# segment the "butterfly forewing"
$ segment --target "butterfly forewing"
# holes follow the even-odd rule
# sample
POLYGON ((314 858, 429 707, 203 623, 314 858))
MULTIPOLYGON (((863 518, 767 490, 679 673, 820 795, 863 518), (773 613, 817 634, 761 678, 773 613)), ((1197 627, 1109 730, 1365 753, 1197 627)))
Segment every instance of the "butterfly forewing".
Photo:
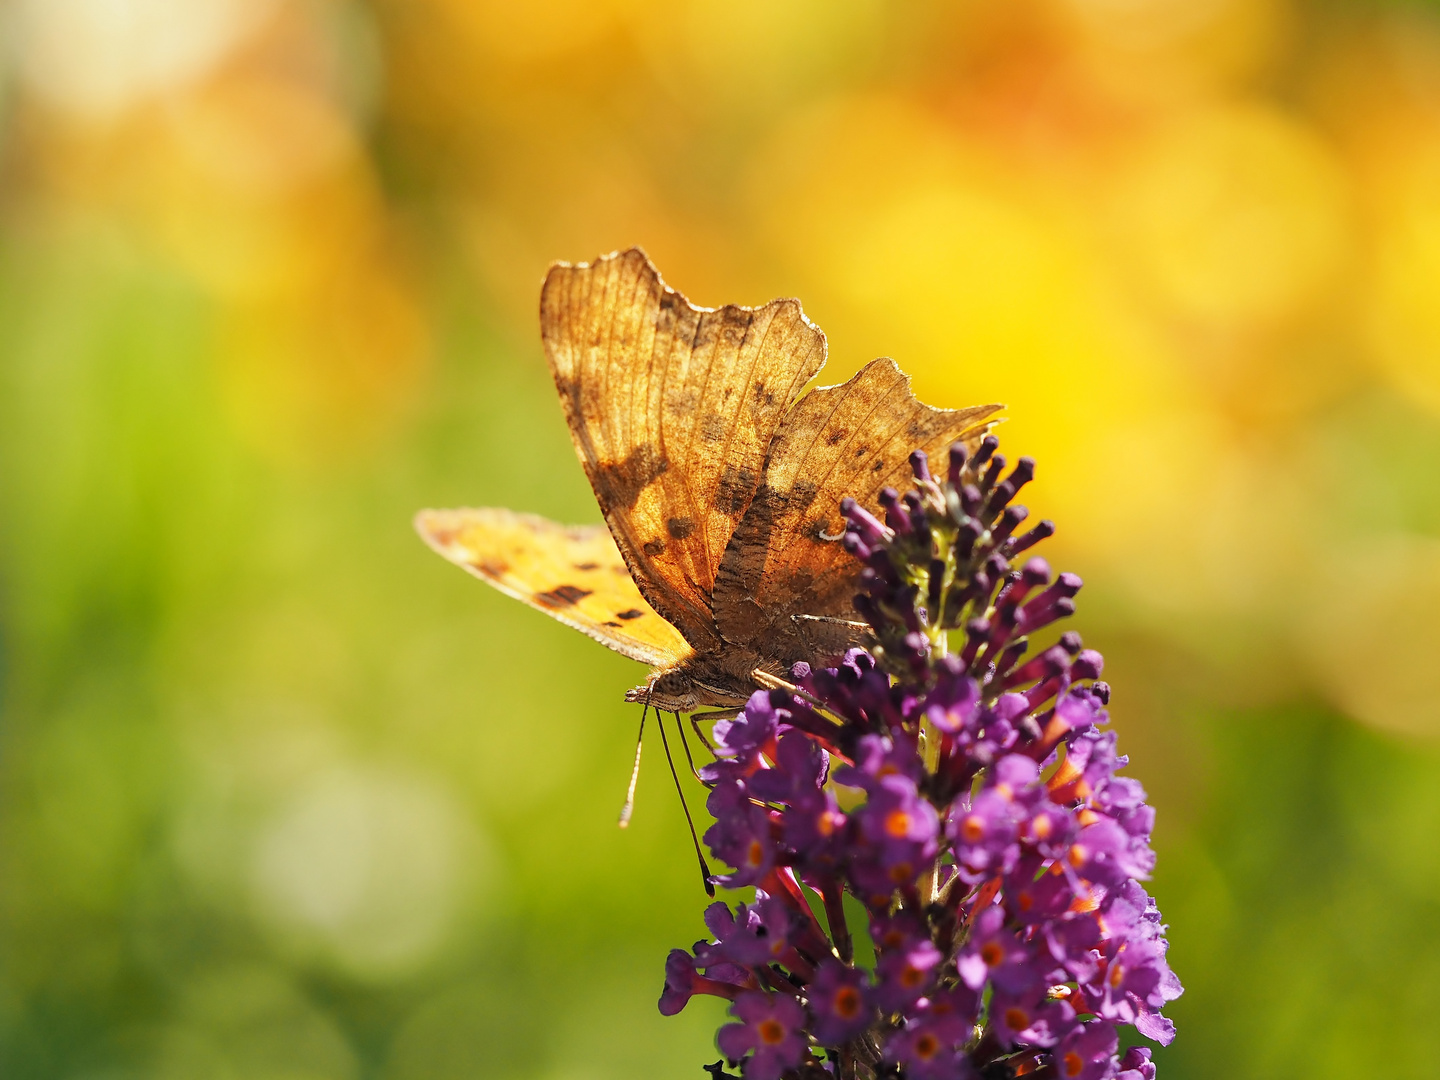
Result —
POLYGON ((415 520, 417 531, 436 552, 506 593, 583 632, 625 656, 658 667, 671 667, 692 652, 678 631, 656 613, 641 595, 605 526, 563 526, 540 517, 494 508, 420 511, 415 520))
POLYGON ((541 305, 542 336, 575 445, 609 526, 642 594, 698 651, 721 648, 710 597, 724 553, 760 482, 769 445, 789 406, 824 363, 825 340, 792 300, 778 300, 759 308, 698 309, 665 285, 642 251, 632 250, 578 265, 557 264, 546 278, 541 305))
POLYGON ((713 599, 716 622, 727 641, 754 645, 768 657, 787 662, 816 659, 813 653, 822 630, 836 641, 834 626, 799 627, 791 616, 852 617, 859 565, 837 542, 845 527, 838 505, 848 495, 873 511, 879 511, 878 494, 885 486, 904 488, 913 483, 908 454, 918 448, 941 461, 950 444, 961 440, 972 450, 1001 406, 991 405, 959 410, 936 410, 915 399, 906 376, 888 357, 873 361, 843 385, 818 388, 801 399, 785 418, 772 443, 762 483, 724 556, 713 599))

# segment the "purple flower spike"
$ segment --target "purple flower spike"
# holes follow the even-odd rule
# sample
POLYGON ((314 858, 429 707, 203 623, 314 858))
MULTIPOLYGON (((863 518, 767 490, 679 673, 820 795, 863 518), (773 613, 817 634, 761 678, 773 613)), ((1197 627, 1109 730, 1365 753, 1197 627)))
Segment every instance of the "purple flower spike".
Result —
POLYGON ((1048 521, 1017 537, 1028 511, 1013 501, 1035 471, 1026 457, 1009 470, 990 436, 951 447, 943 477, 922 450, 912 455, 913 490, 884 489, 868 508, 846 498, 844 550, 856 560, 854 612, 866 640, 829 663, 796 662, 788 669, 794 687, 755 692, 737 716, 714 724, 715 759, 701 770, 714 823, 703 836, 715 857, 734 869, 715 880, 734 888, 754 887, 753 902, 711 905, 704 915, 711 938, 669 956, 660 1008, 671 1015, 698 993, 727 998, 736 1021, 718 1032, 717 1044, 748 1080, 978 1080, 1003 1076, 1071 1080, 1155 1080, 1150 1051, 1136 1046, 1117 1057, 1120 1033, 1168 1045, 1175 1031, 1162 1009, 1180 994, 1158 909, 1140 884, 1153 870, 1155 813, 1110 731, 1103 658, 1072 631, 1032 649, 1030 634, 1073 612, 1081 579, 1022 553, 1055 531, 1048 521), (876 961, 860 965, 867 924, 876 961))

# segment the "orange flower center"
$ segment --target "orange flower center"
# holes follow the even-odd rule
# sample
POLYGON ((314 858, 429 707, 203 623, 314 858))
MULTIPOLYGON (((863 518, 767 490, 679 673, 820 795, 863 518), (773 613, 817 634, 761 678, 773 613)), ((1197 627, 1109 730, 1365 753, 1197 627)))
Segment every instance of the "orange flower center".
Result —
POLYGON ((858 990, 853 987, 846 986, 839 989, 836 993, 832 1002, 834 1012, 839 1016, 845 1019, 852 1019, 859 1015, 861 1008, 861 996, 858 990))
POLYGON ((1078 1076, 1082 1071, 1084 1066, 1084 1062, 1080 1055, 1074 1051, 1070 1051, 1063 1056, 1061 1065, 1064 1071, 1064 1075, 1068 1077, 1078 1076))
POLYGON ((1013 1005, 1004 1012, 1004 1020, 1007 1027, 1013 1031, 1021 1031, 1029 1026, 1029 1016, 1024 1010, 1013 1005))
POLYGON ((787 1033, 785 1027, 775 1019, 766 1019, 759 1024, 757 1028, 761 1041, 767 1045, 776 1045, 784 1041, 787 1033))
POLYGON ((897 809, 889 813, 885 819, 885 830, 892 838, 903 838, 907 836, 910 828, 911 817, 907 812, 897 809))
POLYGON ((980 951, 980 955, 984 963, 989 967, 996 967, 1004 958, 1004 950, 1000 944, 992 941, 985 944, 980 951))
POLYGON ((916 1054, 924 1060, 928 1060, 935 1056, 940 1050, 939 1040, 932 1034, 927 1032, 923 1034, 916 1040, 915 1047, 916 1054))
POLYGON ((975 843, 984 837, 984 822, 978 815, 970 814, 962 822, 960 831, 963 840, 970 843, 975 843))
POLYGON ((757 839, 751 842, 748 851, 748 865, 752 867, 757 867, 763 863, 764 850, 762 845, 757 839))

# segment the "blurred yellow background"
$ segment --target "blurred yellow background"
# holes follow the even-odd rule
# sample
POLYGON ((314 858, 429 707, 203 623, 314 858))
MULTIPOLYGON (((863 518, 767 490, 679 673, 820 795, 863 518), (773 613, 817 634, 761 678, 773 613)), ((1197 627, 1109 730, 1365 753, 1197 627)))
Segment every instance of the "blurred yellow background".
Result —
POLYGON ((1041 462, 1029 506, 1060 524, 1051 560, 1087 578, 1076 627, 1109 657, 1121 743, 1159 808, 1157 892, 1187 995, 1171 1008, 1180 1038, 1157 1056, 1163 1078, 1431 1076, 1440 1027, 1430 1002, 1440 949, 1440 8, 1395 0, 910 0, 12 0, 4 5, 0 259, 0 1076, 55 1079, 568 1080, 700 1075, 720 1012, 700 1000, 669 1021, 655 1011, 666 950, 701 936, 701 895, 668 776, 652 748, 630 832, 615 830, 637 716, 619 700, 641 669, 464 577, 423 548, 408 523, 421 505, 503 504, 567 520, 598 520, 541 359, 535 305, 546 264, 642 243, 672 284, 703 305, 795 295, 830 338, 834 382, 877 354, 894 355, 933 405, 1008 402, 1003 447, 1041 462))

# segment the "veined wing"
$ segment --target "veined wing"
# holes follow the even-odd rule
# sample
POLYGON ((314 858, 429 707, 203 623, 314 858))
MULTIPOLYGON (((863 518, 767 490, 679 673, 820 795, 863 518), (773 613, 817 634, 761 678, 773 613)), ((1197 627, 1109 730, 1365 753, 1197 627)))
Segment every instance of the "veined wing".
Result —
POLYGON ((574 442, 609 527, 642 595, 700 652, 722 644, 711 607, 711 595, 724 551, 760 483, 768 447, 787 409, 824 363, 825 341, 794 300, 776 300, 762 307, 697 308, 665 284, 642 250, 631 249, 581 265, 556 264, 548 273, 541 299, 542 338, 574 442))

